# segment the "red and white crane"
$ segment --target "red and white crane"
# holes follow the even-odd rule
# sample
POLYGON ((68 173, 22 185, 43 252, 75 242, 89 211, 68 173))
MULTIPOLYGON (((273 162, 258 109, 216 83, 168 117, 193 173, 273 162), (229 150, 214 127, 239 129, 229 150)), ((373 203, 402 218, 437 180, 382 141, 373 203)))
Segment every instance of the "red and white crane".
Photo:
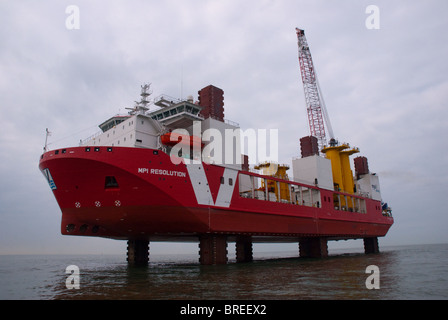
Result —
POLYGON ((306 104, 310 130, 311 135, 318 139, 319 150, 321 150, 323 146, 327 144, 327 140, 325 126, 326 128, 330 139, 334 139, 332 128, 329 120, 324 101, 319 85, 308 44, 306 39, 304 30, 296 28, 297 37, 298 37, 299 60, 302 80, 303 82, 306 104))

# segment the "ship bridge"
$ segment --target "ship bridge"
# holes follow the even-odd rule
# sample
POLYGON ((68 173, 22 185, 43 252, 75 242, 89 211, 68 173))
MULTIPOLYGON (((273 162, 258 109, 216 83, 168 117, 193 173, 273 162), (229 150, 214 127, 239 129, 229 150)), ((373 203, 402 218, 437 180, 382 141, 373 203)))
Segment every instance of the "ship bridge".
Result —
POLYGON ((161 95, 155 99, 154 104, 162 108, 152 112, 149 115, 151 118, 160 122, 166 127, 171 129, 182 128, 186 128, 190 127, 193 123, 193 121, 201 121, 205 119, 200 114, 202 107, 196 104, 194 104, 192 98, 186 101, 182 101, 165 95, 161 95))

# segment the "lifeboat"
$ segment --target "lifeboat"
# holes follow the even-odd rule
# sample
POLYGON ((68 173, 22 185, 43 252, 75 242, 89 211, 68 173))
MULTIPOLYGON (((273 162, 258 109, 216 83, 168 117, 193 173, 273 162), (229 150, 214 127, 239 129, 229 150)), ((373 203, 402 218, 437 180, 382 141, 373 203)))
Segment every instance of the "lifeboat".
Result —
POLYGON ((202 142, 200 137, 181 134, 174 132, 170 132, 166 133, 161 136, 161 140, 162 144, 170 146, 173 146, 179 143, 182 145, 189 145, 190 147, 199 146, 202 148, 205 145, 202 142))

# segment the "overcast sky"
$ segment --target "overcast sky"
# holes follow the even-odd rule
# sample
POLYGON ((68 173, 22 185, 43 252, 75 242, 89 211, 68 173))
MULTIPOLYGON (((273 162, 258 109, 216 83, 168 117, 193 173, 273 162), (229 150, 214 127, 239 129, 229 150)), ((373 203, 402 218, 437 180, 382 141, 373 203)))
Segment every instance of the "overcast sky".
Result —
MULTIPOLYGON (((45 127, 52 131, 50 148, 76 146, 79 141, 98 131, 97 125, 116 113, 123 112, 139 98, 141 83, 151 83, 155 96, 163 93, 175 97, 197 96, 197 91, 211 83, 225 91, 225 118, 239 123, 242 128, 279 129, 279 161, 289 163, 291 158, 300 154, 299 138, 309 134, 303 90, 299 69, 295 26, 305 30, 335 135, 340 140, 360 148, 362 155, 368 157, 370 170, 379 174, 383 199, 392 207, 395 223, 385 238, 380 239, 380 245, 398 245, 448 242, 448 212, 446 203, 448 187, 447 153, 448 101, 448 80, 447 1, 396 0, 392 1, 239 0, 137 1, 26 1, 0 0, 0 178, 0 254, 23 253, 125 253, 126 243, 115 240, 60 236, 60 210, 45 179, 38 169, 38 162, 45 140, 45 127), (368 29, 366 7, 372 4, 379 8, 379 29, 368 29), (65 13, 69 4, 79 8, 79 29, 66 28, 73 12, 65 13)), ((182 247, 173 243, 173 251, 182 247)))

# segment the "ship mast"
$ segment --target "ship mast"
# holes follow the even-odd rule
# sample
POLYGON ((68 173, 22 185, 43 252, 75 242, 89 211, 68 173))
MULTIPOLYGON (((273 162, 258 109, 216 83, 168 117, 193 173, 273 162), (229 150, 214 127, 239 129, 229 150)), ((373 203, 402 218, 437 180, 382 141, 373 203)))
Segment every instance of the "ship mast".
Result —
POLYGON ((152 84, 143 84, 145 85, 141 85, 141 92, 140 97, 141 95, 141 100, 139 101, 135 101, 135 106, 132 108, 125 108, 129 110, 129 114, 131 115, 140 114, 145 114, 149 109, 148 104, 151 102, 146 99, 153 93, 149 90, 151 85, 152 84))
POLYGON ((43 147, 44 152, 48 151, 48 138, 51 134, 51 133, 48 129, 47 127, 46 130, 46 135, 44 149, 43 147))
POLYGON ((152 93, 152 91, 148 92, 149 89, 151 84, 145 84, 141 86, 141 99, 140 104, 142 109, 145 109, 145 111, 149 110, 149 108, 147 106, 149 102, 147 99, 152 93))

